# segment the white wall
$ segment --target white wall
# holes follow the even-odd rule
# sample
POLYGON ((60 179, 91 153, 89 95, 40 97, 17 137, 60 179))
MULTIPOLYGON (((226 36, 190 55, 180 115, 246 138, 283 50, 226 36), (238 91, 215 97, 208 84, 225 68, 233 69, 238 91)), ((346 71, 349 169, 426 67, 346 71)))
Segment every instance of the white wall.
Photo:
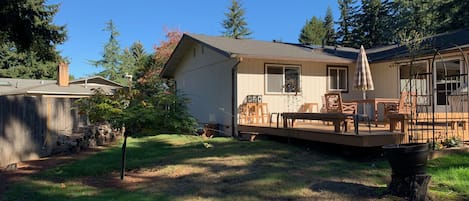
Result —
MULTIPOLYGON (((319 109, 322 107, 322 97, 327 91, 327 65, 333 65, 348 66, 349 72, 349 89, 351 89, 351 77, 353 74, 353 69, 350 65, 329 63, 288 61, 252 59, 245 59, 239 64, 238 71, 238 89, 237 87, 238 94, 237 98, 238 106, 242 104, 247 95, 263 95, 263 103, 268 103, 269 112, 297 112, 303 103, 318 103, 319 109), (300 80, 301 84, 301 92, 297 94, 270 94, 265 92, 265 64, 273 64, 296 65, 300 66, 301 75, 300 80)), ((349 98, 357 98, 351 93, 343 95, 349 98)))
POLYGON ((368 91, 367 94, 369 97, 380 98, 399 98, 400 94, 399 85, 399 75, 398 66, 394 65, 390 62, 385 62, 387 63, 382 63, 370 64, 371 73, 373 78, 374 84, 374 91, 368 91))
POLYGON ((196 45, 185 56, 174 76, 178 90, 184 94, 191 101, 188 106, 190 112, 201 124, 210 123, 218 123, 225 126, 223 129, 227 135, 231 135, 231 131, 232 105, 232 67, 236 64, 237 60, 228 58, 216 52, 209 48, 196 45))

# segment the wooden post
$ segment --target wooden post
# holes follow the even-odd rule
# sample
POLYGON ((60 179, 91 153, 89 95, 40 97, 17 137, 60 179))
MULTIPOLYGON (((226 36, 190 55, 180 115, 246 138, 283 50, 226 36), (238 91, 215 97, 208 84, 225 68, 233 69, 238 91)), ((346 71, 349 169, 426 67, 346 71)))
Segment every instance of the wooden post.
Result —
POLYGON ((127 133, 124 133, 124 141, 122 147, 122 152, 121 169, 121 173, 120 177, 122 181, 124 179, 125 171, 126 154, 126 147, 127 133))

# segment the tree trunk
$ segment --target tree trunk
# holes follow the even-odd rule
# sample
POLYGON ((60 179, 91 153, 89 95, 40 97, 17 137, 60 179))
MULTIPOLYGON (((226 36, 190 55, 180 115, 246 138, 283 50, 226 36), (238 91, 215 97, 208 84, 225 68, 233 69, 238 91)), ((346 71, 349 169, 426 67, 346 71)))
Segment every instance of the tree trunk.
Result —
POLYGON ((410 175, 406 176, 400 175, 392 175, 392 180, 388 187, 388 193, 399 197, 403 197, 408 200, 415 201, 425 201, 427 197, 426 195, 429 182, 430 182, 431 176, 426 174, 419 174, 417 175, 410 175))

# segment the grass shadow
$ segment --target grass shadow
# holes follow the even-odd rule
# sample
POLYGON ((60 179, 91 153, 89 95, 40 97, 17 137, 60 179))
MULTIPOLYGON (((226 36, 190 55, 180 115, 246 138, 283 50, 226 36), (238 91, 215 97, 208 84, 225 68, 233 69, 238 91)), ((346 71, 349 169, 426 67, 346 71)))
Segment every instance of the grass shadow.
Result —
MULTIPOLYGON (((371 176, 379 178, 383 177, 382 173, 389 168, 384 163, 372 166, 370 162, 348 161, 332 154, 328 154, 303 146, 294 146, 274 141, 260 140, 253 142, 241 142, 231 138, 215 138, 202 141, 201 137, 178 135, 161 135, 147 138, 129 138, 126 175, 126 180, 120 181, 118 176, 121 154, 120 145, 89 157, 83 160, 77 161, 48 170, 31 177, 30 181, 40 181, 52 184, 51 191, 60 191, 59 183, 64 183, 68 186, 82 185, 96 190, 95 194, 103 197, 96 196, 96 200, 106 200, 106 192, 114 190, 127 192, 136 195, 161 196, 173 200, 185 200, 196 197, 203 199, 225 200, 300 200, 305 198, 312 199, 322 199, 316 195, 306 194, 312 181, 320 179, 334 179, 340 177, 354 179, 358 175, 365 177, 371 176), (213 146, 207 149, 203 143, 208 143, 213 146), (294 194, 290 192, 299 192, 294 194)), ((350 191, 351 195, 361 198, 359 194, 354 194, 350 191)), ((37 186, 35 187, 39 192, 42 187, 37 186)), ((27 182, 33 186, 38 184, 27 182)), ((55 198, 46 200, 59 200, 55 198)), ((76 200, 81 200, 79 195, 76 200)))
POLYGON ((318 181, 310 186, 310 189, 314 191, 322 192, 326 191, 328 192, 346 194, 350 196, 360 195, 363 198, 369 199, 370 198, 379 198, 384 195, 385 191, 386 191, 386 187, 379 187, 363 185, 363 184, 345 182, 329 181, 318 181))

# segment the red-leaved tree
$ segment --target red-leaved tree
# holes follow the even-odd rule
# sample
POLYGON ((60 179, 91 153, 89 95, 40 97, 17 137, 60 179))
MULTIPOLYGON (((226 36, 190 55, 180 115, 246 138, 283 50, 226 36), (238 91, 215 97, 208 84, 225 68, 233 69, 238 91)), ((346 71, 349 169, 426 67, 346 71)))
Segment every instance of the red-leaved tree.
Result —
POLYGON ((154 48, 155 52, 153 58, 153 65, 145 71, 144 75, 138 80, 141 83, 149 82, 151 80, 157 79, 163 68, 165 64, 168 60, 182 37, 183 33, 177 29, 169 30, 165 29, 166 36, 166 40, 161 41, 159 45, 155 45, 154 48))

